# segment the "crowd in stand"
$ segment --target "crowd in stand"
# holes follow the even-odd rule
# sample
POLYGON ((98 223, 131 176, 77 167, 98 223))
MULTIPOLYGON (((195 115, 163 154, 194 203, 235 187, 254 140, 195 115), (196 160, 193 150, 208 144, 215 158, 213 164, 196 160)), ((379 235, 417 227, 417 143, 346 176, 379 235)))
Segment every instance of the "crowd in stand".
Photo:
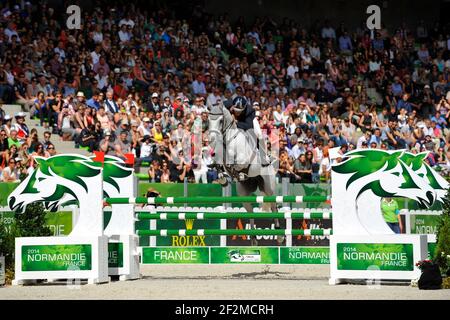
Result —
POLYGON ((134 153, 137 164, 149 163, 149 180, 157 182, 214 181, 218 173, 209 167, 212 151, 208 144, 208 105, 222 102, 229 107, 235 97, 242 96, 256 112, 256 117, 267 136, 272 159, 276 160, 279 177, 287 177, 293 182, 316 182, 328 179, 332 162, 331 149, 343 153, 357 148, 408 149, 417 152, 430 151, 427 160, 430 165, 445 168, 450 165, 450 54, 450 29, 437 23, 431 26, 421 22, 414 26, 399 25, 370 31, 364 26, 349 29, 344 23, 335 25, 324 19, 308 27, 292 20, 275 21, 267 16, 252 20, 210 15, 197 6, 189 19, 176 19, 171 9, 120 7, 108 3, 96 6, 96 10, 83 10, 81 30, 67 30, 64 16, 43 2, 36 4, 25 2, 23 6, 11 5, 0 9, 0 97, 3 103, 20 104, 47 129, 43 141, 39 141, 36 132, 26 126, 24 114, 8 115, 0 108, 0 164, 2 181, 15 181, 33 165, 33 155, 48 156, 55 152, 49 137, 73 141, 75 146, 124 158, 126 153, 134 153))

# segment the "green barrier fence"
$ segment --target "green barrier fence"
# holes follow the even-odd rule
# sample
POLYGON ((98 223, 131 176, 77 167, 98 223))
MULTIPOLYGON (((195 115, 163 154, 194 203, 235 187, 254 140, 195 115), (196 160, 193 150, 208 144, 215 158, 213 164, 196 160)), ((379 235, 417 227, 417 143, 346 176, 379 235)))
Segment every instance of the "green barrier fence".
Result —
POLYGON ((253 203, 279 203, 292 202, 296 203, 311 202, 325 202, 329 201, 329 197, 325 196, 242 196, 220 197, 204 197, 201 196, 197 197, 165 197, 147 198, 143 197, 131 198, 106 198, 105 201, 109 204, 129 204, 133 203, 138 204, 180 204, 184 203, 188 204, 197 203, 211 203, 215 204, 226 203, 244 203, 248 202, 253 203))
POLYGON ((137 234, 140 236, 199 236, 220 235, 237 236, 241 235, 246 236, 278 236, 291 235, 295 236, 302 235, 315 235, 320 236, 333 234, 331 229, 300 229, 284 230, 280 229, 276 230, 267 229, 263 230, 260 229, 234 230, 208 229, 204 230, 169 230, 165 229, 163 230, 137 230, 137 234))
POLYGON ((241 218, 250 219, 323 219, 332 219, 332 213, 313 212, 309 213, 273 213, 269 212, 249 213, 224 212, 222 213, 202 213, 201 211, 197 213, 188 212, 190 213, 138 213, 137 218, 140 220, 175 220, 196 219, 200 220, 207 219, 243 219, 241 218))

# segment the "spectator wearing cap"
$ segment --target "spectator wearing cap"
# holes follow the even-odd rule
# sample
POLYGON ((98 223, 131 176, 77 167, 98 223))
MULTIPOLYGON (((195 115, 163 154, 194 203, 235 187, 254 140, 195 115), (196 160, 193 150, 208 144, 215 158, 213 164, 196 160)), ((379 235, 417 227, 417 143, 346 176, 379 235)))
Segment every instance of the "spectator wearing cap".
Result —
POLYGON ((173 104, 172 105, 173 114, 176 114, 178 110, 181 110, 179 111, 184 112, 183 104, 183 100, 184 98, 180 95, 178 96, 177 96, 173 104))
POLYGON ((75 106, 77 110, 77 107, 81 105, 85 105, 85 102, 86 98, 84 92, 80 91, 78 91, 76 97, 75 106))
POLYGON ((150 101, 147 102, 146 107, 146 111, 149 112, 160 112, 162 109, 159 102, 159 97, 158 93, 154 92, 153 92, 151 96, 151 97, 150 101))
POLYGON ((26 123, 25 122, 25 113, 21 112, 20 112, 15 115, 16 122, 13 126, 17 133, 17 137, 21 142, 25 140, 26 140, 30 133, 29 129, 26 123))
POLYGON ((187 114, 186 115, 190 114, 191 110, 191 107, 189 98, 185 97, 184 96, 182 108, 183 112, 183 114, 187 114))
POLYGON ((103 152, 107 155, 115 155, 115 151, 114 153, 115 147, 114 138, 113 138, 110 130, 105 130, 103 134, 103 139, 100 141, 99 146, 99 150, 103 152))
POLYGON ((7 113, 4 117, 2 122, 0 128, 6 132, 7 136, 9 136, 10 132, 11 131, 13 127, 12 122, 12 117, 8 114, 7 113))
POLYGON ((76 133, 74 125, 74 118, 75 110, 74 112, 72 101, 71 103, 72 98, 69 98, 63 105, 63 107, 59 115, 58 120, 58 130, 63 140, 71 140, 75 137, 76 133))

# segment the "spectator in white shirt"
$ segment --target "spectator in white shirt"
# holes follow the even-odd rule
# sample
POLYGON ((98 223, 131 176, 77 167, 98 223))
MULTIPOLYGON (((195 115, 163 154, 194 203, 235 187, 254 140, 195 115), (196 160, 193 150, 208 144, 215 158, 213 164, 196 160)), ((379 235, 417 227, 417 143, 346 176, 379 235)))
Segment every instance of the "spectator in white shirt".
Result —
POLYGON ((323 39, 327 38, 336 39, 335 29, 330 26, 328 21, 326 21, 324 27, 323 26, 321 33, 323 39))
POLYGON ((20 42, 20 38, 17 32, 14 27, 14 24, 11 22, 9 22, 7 27, 4 31, 5 36, 8 38, 8 42, 10 43, 13 36, 14 36, 18 37, 16 39, 17 42, 20 42))
POLYGON ((292 59, 291 62, 291 63, 287 69, 287 74, 292 80, 295 76, 295 73, 299 71, 298 64, 296 59, 292 59))
POLYGON ((94 50, 94 51, 91 52, 92 62, 93 65, 97 64, 99 61, 101 54, 100 55, 101 47, 100 45, 97 45, 94 50))
POLYGON ((128 43, 131 39, 131 36, 127 30, 127 25, 122 23, 120 31, 118 32, 119 38, 121 43, 124 44, 128 43))

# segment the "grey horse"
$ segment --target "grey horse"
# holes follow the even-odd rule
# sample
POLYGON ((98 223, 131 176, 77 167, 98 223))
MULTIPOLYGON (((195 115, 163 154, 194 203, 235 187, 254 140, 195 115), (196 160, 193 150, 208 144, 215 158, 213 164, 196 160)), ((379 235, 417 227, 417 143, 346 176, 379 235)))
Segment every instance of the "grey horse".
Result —
MULTIPOLYGON (((251 138, 248 133, 241 129, 237 128, 236 122, 228 109, 224 107, 223 103, 219 103, 214 105, 208 105, 209 115, 208 129, 210 145, 215 150, 214 160, 219 170, 224 169, 227 175, 220 172, 219 175, 222 179, 222 184, 226 184, 230 181, 224 181, 224 177, 231 177, 237 179, 237 192, 239 196, 247 196, 253 193, 258 189, 266 196, 274 195, 275 189, 275 170, 272 164, 265 166, 261 166, 261 154, 257 149, 255 144, 257 140, 251 138), (245 171, 245 180, 241 179, 238 174, 245 171)), ((242 203, 247 212, 253 212, 253 206, 249 203, 242 203)), ((270 204, 271 212, 277 212, 277 207, 275 202, 270 204)), ((279 236, 276 240, 280 246, 284 240, 284 236, 279 236)), ((251 237, 251 245, 257 245, 256 237, 251 237)), ((279 219, 274 219, 275 227, 280 228, 279 219)), ((250 219, 251 228, 254 229, 254 219, 250 219)))

